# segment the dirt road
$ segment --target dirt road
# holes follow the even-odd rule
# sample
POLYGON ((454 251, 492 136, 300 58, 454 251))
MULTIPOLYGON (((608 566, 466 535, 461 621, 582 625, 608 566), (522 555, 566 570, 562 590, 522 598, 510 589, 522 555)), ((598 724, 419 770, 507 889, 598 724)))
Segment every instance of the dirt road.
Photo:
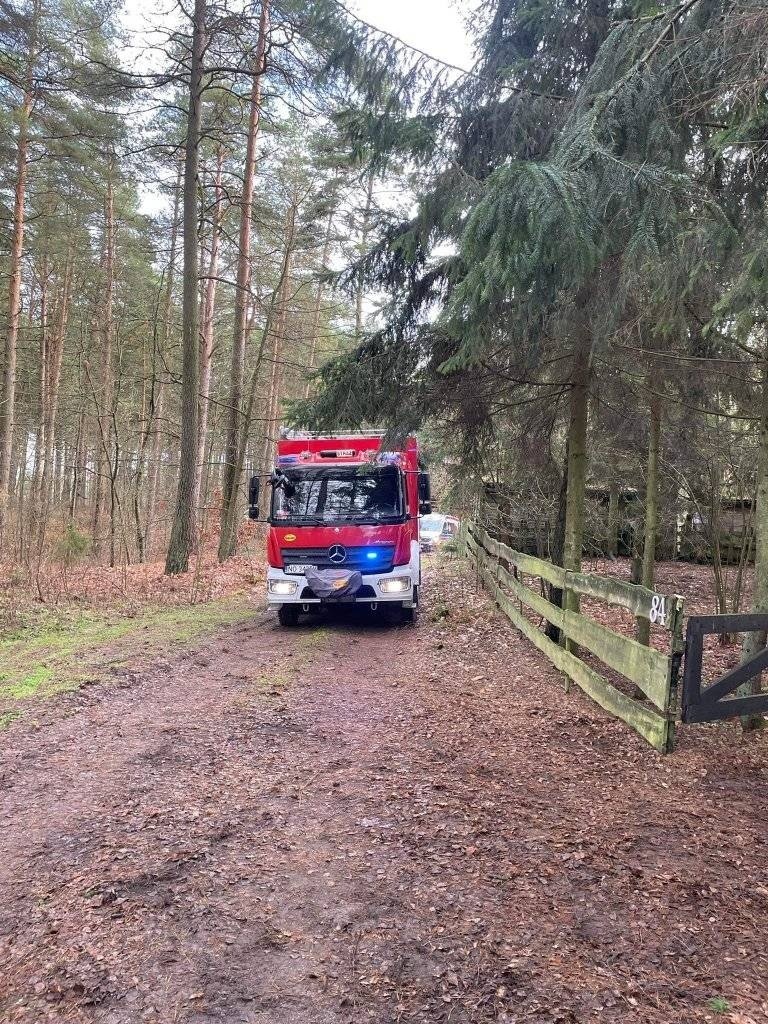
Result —
POLYGON ((428 610, 415 630, 344 621, 283 632, 266 613, 152 664, 54 701, 35 723, 28 714, 0 737, 0 1020, 24 1022, 323 1024, 445 1022, 762 1022, 768 1014, 767 744, 762 736, 743 743, 729 726, 684 733, 679 752, 665 760, 577 693, 565 695, 556 673, 474 593, 456 566, 433 582, 428 610))

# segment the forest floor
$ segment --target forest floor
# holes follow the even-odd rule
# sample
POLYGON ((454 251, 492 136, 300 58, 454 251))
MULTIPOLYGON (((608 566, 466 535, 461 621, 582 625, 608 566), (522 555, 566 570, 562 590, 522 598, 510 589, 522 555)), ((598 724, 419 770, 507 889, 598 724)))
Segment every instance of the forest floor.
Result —
MULTIPOLYGON (((558 673, 478 595, 463 562, 432 564, 423 616, 415 630, 342 617, 283 631, 253 598, 218 596, 235 604, 210 617, 210 605, 198 606, 205 628, 172 622, 143 645, 140 631, 91 637, 86 685, 27 700, 26 713, 0 732, 0 1015, 2 1021, 112 1024, 351 1024, 623 1021, 633 1024, 758 1023, 768 1019, 768 835, 768 740, 764 733, 743 738, 734 725, 682 727, 677 751, 664 759, 574 688, 566 696, 558 673)), ((87 660, 76 648, 65 657, 87 660)))

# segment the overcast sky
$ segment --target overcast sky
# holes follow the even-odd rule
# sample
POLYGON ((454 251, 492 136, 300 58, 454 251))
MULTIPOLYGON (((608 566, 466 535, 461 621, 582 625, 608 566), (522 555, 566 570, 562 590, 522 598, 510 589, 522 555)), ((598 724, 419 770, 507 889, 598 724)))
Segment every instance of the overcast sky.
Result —
MULTIPOLYGON (((459 12, 460 6, 466 13, 468 5, 460 0, 347 0, 347 6, 365 21, 442 60, 466 69, 472 64, 472 50, 459 12)), ((146 51, 142 52, 147 43, 145 33, 149 25, 158 26, 168 22, 168 12, 174 8, 174 0, 126 0, 121 19, 130 36, 127 49, 140 65, 147 60, 146 51)))
MULTIPOLYGON (((368 23, 398 37, 404 42, 446 62, 466 70, 473 65, 472 48, 459 10, 466 14, 468 7, 466 0, 345 0, 347 7, 368 23)), ((162 63, 161 53, 152 47, 164 40, 164 32, 159 35, 151 31, 169 25, 176 7, 176 0, 126 0, 120 19, 127 34, 123 54, 129 66, 145 71, 162 63)), ((163 202, 155 188, 140 185, 142 212, 155 212, 163 202)))
MULTIPOLYGON (((463 24, 457 0, 350 0, 348 7, 372 25, 398 36, 407 43, 447 62, 468 70, 472 63, 472 49, 463 24)), ((466 13, 468 4, 462 2, 461 6, 466 13)))

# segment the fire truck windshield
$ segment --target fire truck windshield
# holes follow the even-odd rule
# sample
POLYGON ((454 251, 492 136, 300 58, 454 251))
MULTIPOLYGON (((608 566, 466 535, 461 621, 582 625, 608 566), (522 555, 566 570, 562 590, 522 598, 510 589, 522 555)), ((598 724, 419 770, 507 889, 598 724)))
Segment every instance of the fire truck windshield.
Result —
POLYGON ((401 472, 394 466, 311 466, 281 471, 288 482, 288 486, 276 486, 273 490, 271 520, 285 524, 349 522, 362 523, 396 522, 404 519, 404 504, 401 472))

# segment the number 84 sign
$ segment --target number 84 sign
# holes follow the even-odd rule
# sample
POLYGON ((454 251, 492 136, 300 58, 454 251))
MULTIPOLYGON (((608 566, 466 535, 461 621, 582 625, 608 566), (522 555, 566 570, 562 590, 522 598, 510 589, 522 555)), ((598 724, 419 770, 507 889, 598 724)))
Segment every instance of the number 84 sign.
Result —
POLYGON ((663 626, 667 626, 667 599, 663 596, 654 594, 652 598, 649 617, 651 623, 663 626))

